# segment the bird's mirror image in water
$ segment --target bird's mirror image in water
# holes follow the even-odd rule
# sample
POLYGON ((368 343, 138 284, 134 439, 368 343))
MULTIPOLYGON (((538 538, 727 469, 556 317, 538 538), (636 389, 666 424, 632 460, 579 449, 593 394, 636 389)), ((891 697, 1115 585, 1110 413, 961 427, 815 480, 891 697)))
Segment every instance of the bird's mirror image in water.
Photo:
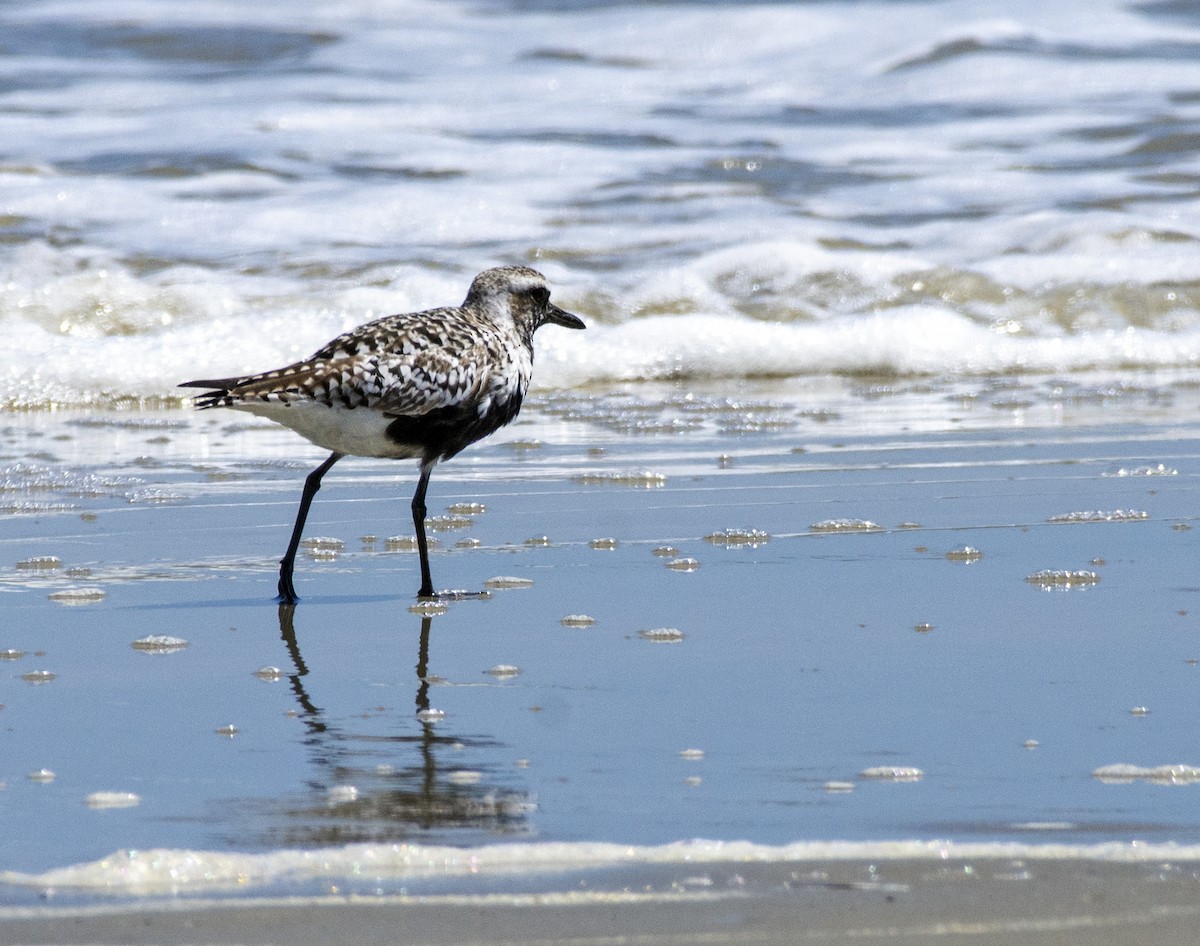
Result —
POLYGON ((296 605, 282 602, 278 608, 279 632, 293 669, 285 675, 296 701, 296 714, 307 730, 303 742, 311 762, 311 782, 318 787, 311 798, 271 805, 260 802, 255 806, 274 823, 260 839, 264 845, 306 846, 405 840, 443 830, 468 829, 496 836, 529 834, 527 816, 533 806, 527 794, 506 785, 490 784, 486 773, 463 765, 471 750, 492 741, 487 737, 459 735, 430 701, 429 660, 434 617, 429 615, 403 622, 410 630, 419 624, 413 685, 418 734, 381 735, 355 731, 353 718, 330 722, 304 683, 309 672, 296 631, 296 605))

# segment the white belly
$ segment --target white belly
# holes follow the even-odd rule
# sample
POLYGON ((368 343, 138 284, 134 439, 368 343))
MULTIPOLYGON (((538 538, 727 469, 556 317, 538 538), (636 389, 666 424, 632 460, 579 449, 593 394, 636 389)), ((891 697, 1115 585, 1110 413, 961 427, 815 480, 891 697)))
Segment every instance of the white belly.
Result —
POLYGON ((420 457, 420 450, 394 442, 385 433, 392 420, 378 411, 364 407, 350 409, 340 406, 327 406, 314 401, 296 400, 289 404, 276 401, 247 401, 234 404, 229 407, 265 417, 291 429, 318 446, 331 451, 348 455, 397 459, 420 457))

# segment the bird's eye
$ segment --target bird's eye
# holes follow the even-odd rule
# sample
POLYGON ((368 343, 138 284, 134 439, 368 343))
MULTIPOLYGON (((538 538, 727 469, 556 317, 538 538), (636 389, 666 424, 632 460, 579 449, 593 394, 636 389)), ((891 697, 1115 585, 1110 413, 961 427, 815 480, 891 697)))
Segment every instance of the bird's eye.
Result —
POLYGON ((536 287, 529 290, 529 295, 540 307, 544 307, 548 304, 550 296, 549 290, 544 287, 536 287))

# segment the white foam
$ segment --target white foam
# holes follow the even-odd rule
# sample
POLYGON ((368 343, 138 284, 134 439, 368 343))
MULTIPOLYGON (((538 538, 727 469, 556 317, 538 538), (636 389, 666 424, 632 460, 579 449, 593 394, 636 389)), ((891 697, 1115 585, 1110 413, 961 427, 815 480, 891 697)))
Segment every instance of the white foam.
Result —
POLYGON ((720 863, 776 863, 829 860, 920 860, 981 859, 1080 860, 1115 863, 1200 862, 1200 846, 1169 843, 1115 842, 1087 844, 976 843, 929 840, 861 841, 807 841, 775 846, 742 841, 691 840, 652 846, 591 842, 505 843, 468 848, 406 844, 363 844, 308 850, 281 850, 259 854, 159 849, 118 851, 102 859, 36 873, 0 872, 0 882, 31 888, 77 889, 98 893, 133 895, 212 892, 318 879, 447 880, 468 876, 514 876, 638 865, 694 865, 720 863))
POLYGON ((856 3, 747 5, 733 18, 719 4, 517 9, 500 18, 465 4, 361 0, 265 10, 231 1, 114 0, 100 11, 83 0, 29 0, 0 18, 44 30, 61 21, 151 23, 167 31, 214 25, 322 36, 285 68, 243 68, 195 82, 173 58, 108 49, 99 57, 18 48, 1 65, 0 136, 23 149, 0 164, 0 217, 16 228, 0 265, 0 406, 85 405, 174 396, 178 380, 265 370, 307 355, 343 329, 384 314, 459 302, 473 273, 497 262, 532 261, 548 274, 558 302, 581 308, 589 332, 541 331, 536 385, 572 386, 627 380, 878 372, 942 375, 1193 367, 1200 362, 1200 321, 1192 262, 1200 231, 1188 209, 1191 150, 1154 141, 1184 127, 1190 84, 1182 22, 1114 1, 1006 4, 1002 18, 986 2, 875 4, 867 31, 856 3))
MULTIPOLYGON (((729 313, 639 317, 618 325, 593 324, 582 334, 543 329, 536 340, 535 384, 541 387, 568 387, 617 381, 783 377, 829 374, 962 375, 1192 367, 1200 362, 1200 328, 1165 331, 1134 327, 1066 335, 1007 333, 943 307, 914 305, 814 321, 777 323, 729 313)), ((120 398, 180 398, 175 385, 200 373, 217 376, 262 370, 308 355, 331 336, 361 321, 435 297, 429 286, 416 293, 374 291, 370 306, 335 296, 315 299, 316 305, 255 311, 259 305, 226 293, 209 300, 199 289, 152 285, 109 273, 88 286, 77 280, 57 283, 44 290, 46 305, 18 318, 0 316, 0 403, 25 407, 102 404, 120 398), (120 314, 120 325, 72 315, 94 304, 120 314), (65 331, 46 327, 54 317, 62 320, 65 331), (92 302, 100 285, 109 301, 92 302)), ((439 282, 442 302, 457 301, 462 288, 446 289, 448 280, 439 282)))
POLYGON ((585 337, 548 337, 540 364, 540 377, 543 384, 575 385, 610 380, 634 381, 691 378, 787 377, 830 373, 879 373, 903 375, 979 375, 1030 372, 1052 373, 1107 369, 1188 367, 1200 363, 1200 330, 1172 333, 1131 328, 1072 336, 1038 337, 1006 335, 948 310, 925 306, 913 306, 815 324, 777 324, 733 316, 664 316, 640 319, 616 327, 598 326, 585 337))

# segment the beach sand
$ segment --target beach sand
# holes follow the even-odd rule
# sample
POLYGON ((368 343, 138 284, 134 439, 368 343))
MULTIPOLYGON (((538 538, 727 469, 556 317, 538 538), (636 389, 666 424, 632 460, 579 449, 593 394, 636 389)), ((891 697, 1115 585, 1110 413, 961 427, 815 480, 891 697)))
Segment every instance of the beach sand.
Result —
POLYGON ((415 606, 416 558, 404 542, 414 472, 405 466, 347 459, 328 479, 309 520, 310 548, 297 565, 298 608, 273 605, 275 573, 304 474, 323 457, 287 432, 219 412, 141 411, 11 415, 5 419, 0 557, 4 663, 0 943, 37 942, 764 942, 876 940, 994 943, 1193 942, 1199 930, 1200 786, 1181 765, 1200 765, 1194 741, 1200 649, 1193 529, 1198 391, 1183 378, 1138 379, 760 382, 729 392, 683 385, 540 397, 515 426, 435 472, 429 506, 442 520, 432 561, 435 585, 476 594, 430 613, 415 606), (140 888, 109 864, 65 884, 45 873, 128 850, 199 850, 241 856, 362 844, 613 843, 652 847, 694 837, 772 845, 839 840, 877 845, 869 856, 668 864, 490 879, 484 889, 451 877, 270 875, 233 888, 191 877, 168 889, 140 888), (909 840, 992 845, 991 853, 914 858, 888 844, 909 840), (127 809, 86 803, 101 790, 137 795, 127 809), (1112 765, 1136 766, 1117 779, 1095 775, 1112 765), (187 641, 154 652, 155 636, 187 641))
POLYGON ((284 898, 248 902, 154 902, 135 907, 35 911, 32 916, 7 918, 0 925, 0 943, 198 944, 308 944, 348 942, 363 944, 614 944, 760 944, 870 942, 1055 946, 1070 944, 1192 944, 1200 927, 1197 871, 1054 860, 1015 868, 1009 862, 968 861, 907 861, 779 864, 766 867, 736 863, 709 866, 705 873, 725 880, 718 889, 671 890, 661 873, 643 878, 653 890, 595 894, 568 889, 560 893, 486 897, 284 898), (750 890, 729 891, 728 877, 750 890))

